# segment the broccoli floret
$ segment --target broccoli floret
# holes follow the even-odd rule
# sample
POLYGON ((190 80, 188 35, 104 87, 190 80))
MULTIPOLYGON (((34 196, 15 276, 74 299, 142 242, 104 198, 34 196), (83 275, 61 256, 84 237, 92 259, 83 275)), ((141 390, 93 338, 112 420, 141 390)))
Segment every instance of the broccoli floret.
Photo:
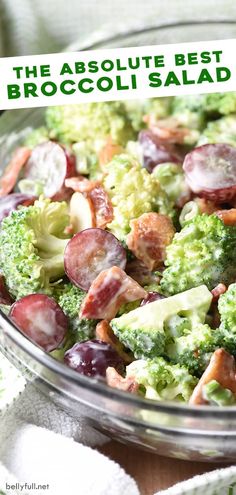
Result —
POLYGON ((130 155, 122 154, 115 157, 107 166, 107 173, 104 179, 104 186, 110 197, 114 208, 114 219, 108 226, 112 233, 121 240, 125 241, 126 237, 130 230, 130 221, 140 216, 144 213, 154 211, 165 214, 172 213, 166 194, 162 190, 158 181, 155 177, 150 174, 130 155))
POLYGON ((171 108, 173 97, 161 97, 157 98, 153 98, 149 99, 144 102, 144 114, 147 114, 151 116, 152 120, 153 121, 165 118, 169 116, 171 112, 171 108))
POLYGON ((213 330, 206 324, 196 324, 193 329, 186 328, 182 330, 182 335, 174 338, 172 342, 170 340, 166 347, 166 355, 174 362, 185 366, 189 371, 192 374, 200 377, 209 363, 213 351, 218 347, 217 342, 217 332, 213 330))
POLYGON ((68 207, 65 202, 52 202, 48 199, 44 200, 40 198, 31 206, 27 207, 23 207, 18 210, 14 211, 2 221, 0 233, 0 269, 5 277, 6 283, 11 294, 17 298, 36 292, 43 292, 49 294, 52 292, 51 282, 55 281, 64 275, 64 262, 63 258, 64 250, 68 241, 65 237, 64 233, 65 227, 69 224, 68 207))
POLYGON ((41 127, 34 129, 31 131, 24 141, 24 145, 32 149, 37 145, 47 141, 49 140, 49 133, 48 129, 44 126, 41 126, 41 127))
POLYGON ((195 216, 192 220, 187 223, 179 233, 176 233, 172 242, 167 248, 167 256, 165 262, 166 269, 164 270, 161 285, 164 294, 173 294, 204 284, 211 290, 220 282, 228 284, 235 279, 236 273, 236 228, 225 226, 219 218, 215 215, 208 215, 204 214, 195 216))
POLYGON ((236 404, 236 398, 234 394, 233 394, 231 390, 223 388, 216 380, 211 380, 211 381, 204 385, 203 386, 202 393, 205 400, 212 405, 225 406, 233 405, 236 404))
POLYGON ((157 166, 154 170, 152 174, 155 178, 157 178, 162 188, 166 193, 170 201, 175 205, 181 197, 189 196, 189 189, 185 180, 185 176, 183 170, 181 166, 174 163, 164 163, 157 166))
POLYGON ((112 320, 111 326, 115 334, 122 343, 133 352, 136 358, 148 357, 151 358, 165 354, 165 344, 172 338, 174 323, 176 326, 176 315, 182 322, 182 329, 186 328, 186 319, 188 319, 191 328, 196 324, 205 322, 206 314, 209 309, 212 299, 212 295, 204 285, 199 287, 171 297, 158 300, 138 308, 112 320))
POLYGON ((143 360, 143 359, 132 362, 126 369, 127 377, 133 377, 138 384, 140 385, 139 390, 146 398, 160 401, 164 400, 186 402, 188 401, 198 381, 196 377, 191 376, 186 368, 177 364, 171 364, 161 357, 158 357, 153 359, 143 360))
POLYGON ((219 346, 224 348, 230 353, 236 357, 236 283, 232 283, 228 288, 226 292, 220 296, 218 303, 218 308, 220 315, 220 320, 221 322, 219 327, 218 334, 219 346))
MULTIPOLYGON (((88 141, 80 141, 73 144, 72 147, 73 152, 76 158, 76 169, 79 174, 85 175, 89 175, 91 179, 100 179, 102 172, 99 166, 98 159, 97 147, 97 143, 92 143, 88 141)), ((98 151, 99 149, 99 143, 98 145, 98 151)))
POLYGON ((130 119, 122 102, 100 102, 96 103, 89 103, 76 105, 72 105, 48 107, 46 114, 46 120, 50 133, 50 138, 56 138, 65 143, 71 143, 79 141, 91 141, 92 143, 96 140, 105 140, 109 135, 115 143, 125 144, 130 139, 135 138, 135 133, 132 127, 130 119))
POLYGON ((177 120, 180 125, 192 131, 186 135, 186 140, 185 144, 190 145, 194 145, 199 138, 200 131, 203 129, 205 121, 204 113, 205 103, 205 95, 195 95, 191 96, 177 96, 173 98, 172 109, 171 108, 173 117, 177 120))
POLYGON ((235 113, 236 111, 236 92, 229 92, 227 93, 217 93, 209 94, 205 95, 205 112, 209 113, 227 115, 231 113, 235 113))
POLYGON ((236 114, 232 114, 221 118, 215 121, 210 121, 199 138, 198 145, 202 145, 210 143, 214 144, 221 143, 226 143, 232 146, 236 146, 236 114))
POLYGON ((72 345, 77 342, 80 342, 94 337, 95 329, 97 322, 96 320, 84 319, 80 319, 79 316, 81 305, 86 295, 84 291, 70 283, 69 283, 59 288, 56 288, 57 296, 56 298, 58 303, 66 315, 68 315, 71 334, 73 341, 72 345))

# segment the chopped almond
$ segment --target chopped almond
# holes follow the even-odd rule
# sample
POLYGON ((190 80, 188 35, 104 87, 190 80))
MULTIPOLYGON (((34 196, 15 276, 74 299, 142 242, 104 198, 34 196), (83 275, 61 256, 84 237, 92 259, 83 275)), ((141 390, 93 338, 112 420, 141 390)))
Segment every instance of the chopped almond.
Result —
POLYGON ((111 161, 113 157, 120 154, 124 152, 124 149, 119 145, 113 142, 111 138, 108 138, 107 142, 105 144, 102 148, 99 153, 99 164, 102 170, 104 167, 104 165, 106 165, 111 161))
POLYGON ((219 349, 214 352, 211 358, 210 362, 194 390, 189 402, 189 404, 194 405, 203 405, 208 403, 205 399, 203 395, 203 386, 213 380, 216 380, 223 388, 231 390, 236 396, 236 365, 234 357, 227 352, 223 349, 219 349))
POLYGON ((138 391, 139 386, 135 379, 131 377, 124 378, 112 367, 108 367, 106 371, 106 376, 107 384, 112 387, 120 390, 132 393, 137 393, 138 391))
POLYGON ((75 192, 72 196, 70 202, 70 223, 72 227, 74 234, 88 228, 96 227, 96 220, 95 213, 92 202, 90 198, 86 198, 81 192, 75 192))

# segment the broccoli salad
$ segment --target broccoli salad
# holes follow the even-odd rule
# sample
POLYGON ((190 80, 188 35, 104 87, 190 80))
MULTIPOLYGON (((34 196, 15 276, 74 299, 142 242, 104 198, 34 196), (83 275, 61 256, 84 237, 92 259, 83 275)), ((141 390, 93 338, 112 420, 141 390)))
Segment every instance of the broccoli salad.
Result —
POLYGON ((155 401, 173 401, 199 405, 229 406, 236 403, 236 93, 159 98, 139 101, 95 103, 53 107, 46 109, 44 126, 31 130, 26 138, 12 154, 0 178, 0 311, 9 317, 18 329, 36 345, 78 373, 105 382, 111 387, 155 401))

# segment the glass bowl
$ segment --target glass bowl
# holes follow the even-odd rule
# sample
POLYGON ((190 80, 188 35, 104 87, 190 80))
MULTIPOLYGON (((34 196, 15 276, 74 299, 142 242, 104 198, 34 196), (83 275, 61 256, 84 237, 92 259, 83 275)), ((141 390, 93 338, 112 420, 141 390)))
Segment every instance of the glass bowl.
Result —
MULTIPOLYGON (((32 343, 1 313, 0 318, 0 349, 6 356, 23 374, 29 380, 52 400, 76 418, 83 416, 89 425, 126 444, 133 444, 154 453, 171 457, 203 461, 236 461, 236 407, 223 408, 201 406, 193 407, 185 405, 147 400, 110 388, 104 383, 80 375, 54 359, 32 343)), ((101 48, 202 40, 233 38, 236 31, 236 24, 231 19, 201 19, 182 22, 171 21, 166 24, 144 26, 140 24, 125 31, 123 28, 112 33, 108 31, 97 33, 87 40, 70 45, 70 50, 101 48)), ((9 153, 19 142, 23 135, 28 133, 29 127, 36 127, 42 123, 44 109, 26 110, 7 111, 0 117, 0 163, 4 168, 9 153)))

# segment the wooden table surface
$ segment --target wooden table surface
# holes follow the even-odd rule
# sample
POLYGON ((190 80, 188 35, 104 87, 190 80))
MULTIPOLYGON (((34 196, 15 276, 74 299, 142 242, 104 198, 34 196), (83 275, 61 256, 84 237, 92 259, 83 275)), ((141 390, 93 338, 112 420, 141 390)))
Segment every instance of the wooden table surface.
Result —
POLYGON ((136 481, 140 489, 141 495, 152 495, 159 490, 167 489, 174 484, 199 474, 221 467, 225 467, 226 465, 207 463, 200 463, 171 459, 155 455, 154 454, 142 451, 133 447, 129 447, 114 441, 113 441, 99 449, 99 450, 110 458, 119 463, 136 481))

